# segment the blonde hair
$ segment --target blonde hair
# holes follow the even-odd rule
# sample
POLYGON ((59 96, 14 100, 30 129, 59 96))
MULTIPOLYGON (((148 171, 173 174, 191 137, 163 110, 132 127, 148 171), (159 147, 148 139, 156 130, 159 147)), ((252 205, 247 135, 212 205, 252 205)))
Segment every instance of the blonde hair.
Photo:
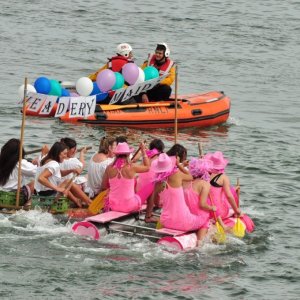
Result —
POLYGON ((113 145, 116 141, 115 138, 109 138, 103 137, 102 139, 101 137, 98 153, 108 154, 109 151, 109 147, 113 145))

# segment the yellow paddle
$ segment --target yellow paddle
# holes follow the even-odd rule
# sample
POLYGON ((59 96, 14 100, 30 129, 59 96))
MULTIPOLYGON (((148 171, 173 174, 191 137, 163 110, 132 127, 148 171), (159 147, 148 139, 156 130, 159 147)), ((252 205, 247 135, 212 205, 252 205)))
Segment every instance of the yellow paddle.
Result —
MULTIPOLYGON (((243 238, 245 235, 245 227, 240 219, 240 217, 238 217, 236 222, 232 230, 233 234, 238 237, 241 238, 243 238)), ((237 178, 237 187, 238 187, 237 192, 238 200, 239 198, 240 193, 239 184, 239 178, 237 178)))
MULTIPOLYGON (((215 222, 216 228, 216 234, 215 232, 214 238, 218 244, 222 244, 226 242, 226 234, 223 228, 219 222, 216 216, 215 212, 213 212, 214 217, 216 224, 215 222)), ((212 206, 213 205, 214 205, 211 197, 209 193, 209 198, 212 206)))

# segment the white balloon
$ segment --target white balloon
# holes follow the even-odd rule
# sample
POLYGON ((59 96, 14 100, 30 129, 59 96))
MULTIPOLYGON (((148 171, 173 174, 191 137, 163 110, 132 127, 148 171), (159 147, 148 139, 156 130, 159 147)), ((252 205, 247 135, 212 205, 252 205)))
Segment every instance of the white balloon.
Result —
POLYGON ((139 75, 135 83, 133 84, 136 84, 141 83, 145 81, 145 74, 143 70, 139 67, 138 66, 139 71, 139 75))
MULTIPOLYGON (((20 86, 18 90, 18 95, 20 100, 22 100, 24 97, 24 90, 25 86, 24 84, 20 86)), ((30 92, 36 93, 36 90, 34 86, 30 84, 27 84, 27 93, 30 92)))
POLYGON ((85 96, 89 96, 93 90, 93 83, 91 79, 87 77, 83 77, 79 79, 78 79, 75 86, 76 86, 76 91, 80 94, 78 95, 85 96))

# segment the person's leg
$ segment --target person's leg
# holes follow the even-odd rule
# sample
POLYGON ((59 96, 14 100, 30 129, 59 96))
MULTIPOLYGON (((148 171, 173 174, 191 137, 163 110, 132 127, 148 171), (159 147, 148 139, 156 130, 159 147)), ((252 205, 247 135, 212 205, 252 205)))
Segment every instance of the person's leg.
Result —
POLYGON ((76 197, 77 197, 81 200, 88 204, 89 205, 92 201, 80 188, 78 185, 74 184, 73 183, 70 189, 71 193, 76 197))
POLYGON ((148 97, 150 101, 155 101, 168 100, 170 97, 172 90, 170 86, 166 85, 158 85, 154 87, 154 88, 147 92, 148 97))
POLYGON ((197 245, 198 247, 202 246, 203 239, 204 239, 208 231, 208 229, 206 228, 200 228, 197 232, 197 245))

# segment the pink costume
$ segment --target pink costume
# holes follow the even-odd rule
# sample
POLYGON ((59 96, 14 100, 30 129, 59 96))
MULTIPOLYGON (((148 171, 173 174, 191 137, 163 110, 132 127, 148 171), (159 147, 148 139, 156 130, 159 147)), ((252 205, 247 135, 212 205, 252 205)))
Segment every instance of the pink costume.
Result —
POLYGON ((191 213, 198 216, 202 216, 203 220, 206 220, 203 226, 201 227, 208 228, 209 228, 209 221, 210 215, 209 211, 207 211, 203 209, 201 209, 200 204, 200 198, 198 193, 194 191, 193 186, 193 182, 190 182, 189 186, 186 188, 184 188, 184 195, 187 206, 188 206, 191 213))
POLYGON ((208 218, 205 218, 201 215, 196 215, 191 213, 185 201, 184 196, 183 187, 173 188, 166 181, 166 186, 164 190, 159 194, 163 204, 160 220, 164 227, 171 229, 179 230, 184 231, 192 231, 197 230, 205 226, 208 218))
MULTIPOLYGON (((228 201, 227 197, 223 188, 223 186, 218 185, 216 181, 218 180, 218 178, 223 174, 221 173, 217 175, 210 181, 211 186, 210 191, 209 204, 214 205, 217 207, 216 216, 219 217, 219 216, 223 219, 225 219, 233 215, 234 213, 229 202, 228 201)), ((234 187, 231 187, 231 191, 233 195, 238 207, 238 200, 234 187)), ((213 214, 211 214, 212 219, 213 218, 213 214)))
POLYGON ((130 179, 123 177, 121 171, 123 169, 118 169, 118 174, 114 177, 109 179, 110 190, 109 193, 109 209, 120 212, 128 212, 139 211, 141 207, 141 201, 140 197, 136 194, 134 190, 135 180, 134 178, 130 179))
POLYGON ((154 161, 151 162, 150 170, 147 172, 143 173, 139 173, 139 176, 137 182, 137 194, 140 196, 142 205, 145 204, 149 196, 153 193, 154 189, 155 182, 154 182, 156 175, 156 174, 151 167, 154 161))

